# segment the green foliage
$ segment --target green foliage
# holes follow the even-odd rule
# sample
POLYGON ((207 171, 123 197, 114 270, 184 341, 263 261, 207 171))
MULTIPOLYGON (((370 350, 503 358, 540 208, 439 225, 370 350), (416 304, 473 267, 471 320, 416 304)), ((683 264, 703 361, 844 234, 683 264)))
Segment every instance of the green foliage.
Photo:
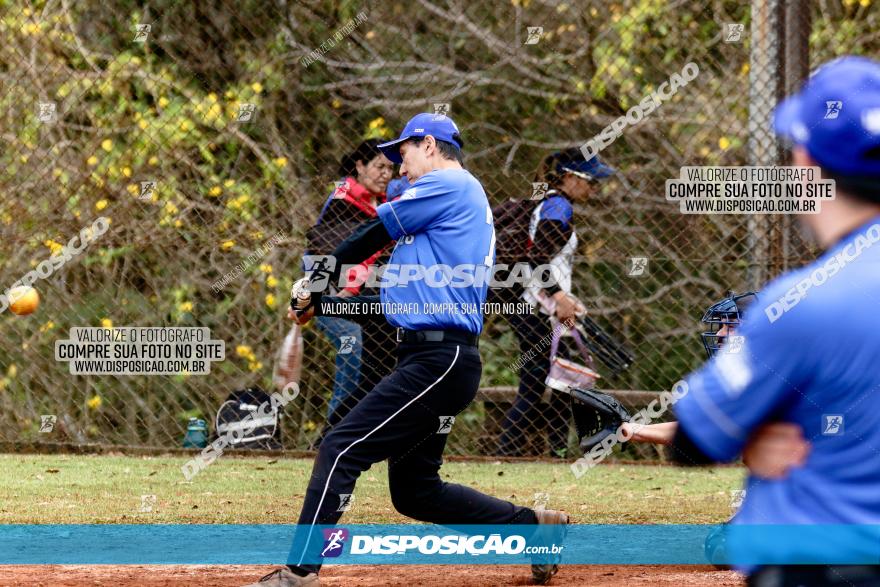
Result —
MULTIPOLYGON (((111 229, 52 277, 35 283, 43 301, 39 311, 27 319, 1 314, 0 369, 1 437, 15 440, 46 412, 68 417, 58 440, 162 446, 178 444, 180 413, 210 414, 230 390, 251 384, 270 388, 273 357, 288 327, 284 315, 289 286, 299 274, 305 236, 336 177, 339 159, 365 137, 393 137, 411 115, 447 101, 465 139, 466 166, 483 184, 492 201, 529 196, 538 162, 552 150, 583 144, 692 60, 700 65, 701 75, 643 122, 630 128, 601 154, 620 171, 593 199, 576 207, 575 224, 581 237, 574 289, 600 324, 637 351, 637 365, 609 386, 664 390, 701 360, 696 320, 703 307, 728 289, 747 286, 747 269, 796 265, 806 253, 800 246, 786 258, 758 259, 748 243, 745 217, 684 217, 663 198, 663 184, 684 165, 745 164, 748 144, 749 44, 725 44, 720 37, 724 22, 751 23, 749 4, 730 0, 670 4, 661 0, 574 3, 508 2, 430 3, 431 10, 413 11, 407 3, 318 2, 281 4, 251 1, 218 5, 170 0, 24 4, 2 0, 0 66, 6 82, 0 92, 0 285, 7 288, 101 215, 111 219, 111 229), (116 325, 203 325, 226 344, 227 359, 204 377, 73 377, 54 358, 54 344, 73 326, 97 326, 107 319, 116 325), (648 256, 649 274, 639 279, 626 275, 630 257, 648 256), (280 231, 283 240, 237 274, 237 267, 280 231), (367 17, 346 37, 325 45, 363 10, 367 17), (538 43, 525 45, 526 25, 545 28, 538 43), (55 103, 55 121, 41 122, 39 103, 55 103), (152 25, 145 43, 134 42, 136 24, 152 25), (255 107, 252 121, 238 120, 248 105, 255 107), (320 58, 306 65, 302 59, 320 48, 320 58), (212 286, 235 272, 230 282, 216 292, 212 286), (155 181, 153 193, 142 193, 142 182, 155 181)), ((873 4, 848 0, 813 6, 812 62, 846 52, 877 55, 878 12, 873 4)), ((301 407, 289 417, 287 446, 306 447, 322 424, 333 375, 333 349, 310 329, 301 407)), ((483 386, 516 385, 516 375, 508 367, 520 353, 509 326, 496 319, 483 335, 483 386)), ((464 422, 476 430, 484 413, 475 407, 464 422)))

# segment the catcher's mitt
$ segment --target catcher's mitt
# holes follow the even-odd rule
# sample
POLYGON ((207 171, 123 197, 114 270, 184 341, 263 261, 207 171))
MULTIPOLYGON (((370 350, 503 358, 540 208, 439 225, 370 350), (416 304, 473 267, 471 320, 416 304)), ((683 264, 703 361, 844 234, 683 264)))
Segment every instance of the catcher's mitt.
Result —
POLYGON ((570 390, 571 409, 580 441, 579 445, 585 454, 609 436, 615 434, 622 423, 630 421, 631 416, 619 401, 607 394, 594 390, 586 390, 574 388, 570 390))

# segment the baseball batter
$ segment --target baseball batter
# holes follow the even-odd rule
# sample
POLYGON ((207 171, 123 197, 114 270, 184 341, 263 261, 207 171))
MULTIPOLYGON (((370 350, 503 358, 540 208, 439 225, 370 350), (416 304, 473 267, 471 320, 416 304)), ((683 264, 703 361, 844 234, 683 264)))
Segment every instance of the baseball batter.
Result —
MULTIPOLYGON (((367 311, 381 301, 387 321, 398 330, 398 366, 331 430, 321 444, 308 486, 289 565, 262 578, 255 586, 272 587, 318 585, 319 564, 312 564, 324 545, 310 530, 313 526, 335 524, 349 504, 356 506, 355 484, 360 474, 384 459, 389 461, 389 486, 393 504, 400 513, 422 521, 440 524, 566 524, 569 516, 555 510, 534 510, 482 494, 468 487, 442 481, 439 474, 447 433, 437 433, 472 402, 477 391, 482 367, 477 342, 483 326, 482 306, 487 294, 486 282, 458 288, 435 281, 412 279, 404 286, 382 287, 380 299, 360 295, 342 299, 319 294, 294 296, 290 316, 303 323, 330 307, 359 304, 367 311), (469 308, 465 311, 417 311, 422 308, 469 308)), ((410 119, 398 139, 379 146, 389 159, 402 165, 401 172, 412 184, 398 200, 377 207, 378 218, 364 224, 333 252, 337 265, 330 278, 335 282, 341 265, 357 263, 391 241, 397 240, 389 265, 394 267, 469 266, 486 270, 494 263, 494 228, 490 205, 480 182, 462 167, 460 150, 463 144, 458 128, 449 117, 422 113, 410 119)), ((545 585, 557 570, 556 564, 533 564, 533 582, 545 585)))

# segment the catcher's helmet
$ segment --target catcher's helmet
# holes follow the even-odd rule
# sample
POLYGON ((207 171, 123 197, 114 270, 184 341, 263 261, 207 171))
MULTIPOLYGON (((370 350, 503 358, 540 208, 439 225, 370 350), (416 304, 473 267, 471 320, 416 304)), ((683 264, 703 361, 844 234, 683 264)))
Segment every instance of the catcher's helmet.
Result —
POLYGON ((730 291, 727 296, 709 307, 702 317, 701 322, 708 325, 708 330, 701 334, 702 341, 708 357, 710 358, 720 349, 724 342, 725 334, 718 334, 722 329, 735 327, 742 322, 745 310, 753 301, 757 300, 757 293, 751 291, 738 295, 730 291))

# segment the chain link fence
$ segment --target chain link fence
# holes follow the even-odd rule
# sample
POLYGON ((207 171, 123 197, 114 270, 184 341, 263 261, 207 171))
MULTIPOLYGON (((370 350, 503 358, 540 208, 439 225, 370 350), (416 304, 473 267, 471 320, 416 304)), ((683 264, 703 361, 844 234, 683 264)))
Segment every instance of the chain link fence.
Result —
MULTIPOLYGON (((730 290, 750 289, 815 255, 803 242, 791 217, 683 214, 663 197, 665 180, 678 177, 680 166, 783 163, 765 118, 780 94, 804 77, 805 67, 844 53, 877 54, 880 26, 876 1, 761 2, 630 0, 611 2, 512 1, 316 2, 17 2, 1 0, 0 93, 0 283, 4 290, 49 259, 35 284, 43 303, 30 317, 0 314, 0 441, 179 447, 190 417, 210 419, 229 392, 248 387, 271 389, 274 357, 291 324, 284 318, 291 283, 300 276, 310 233, 327 201, 339 200, 340 164, 364 139, 392 139, 416 112, 449 112, 462 131, 466 167, 481 181, 492 204, 532 198, 538 165, 551 152, 582 146, 692 62, 700 73, 635 125, 631 123, 600 155, 618 172, 574 204, 572 225, 577 236, 572 289, 599 327, 632 350, 636 361, 617 376, 598 363, 600 389, 654 392, 666 389, 703 360, 699 320, 704 308, 730 290), (133 376, 71 375, 68 363, 55 361, 55 343, 76 326, 201 326, 226 344, 226 360, 213 364, 209 375, 133 376), (85 228, 101 234, 68 260, 64 246, 85 228), (58 417, 52 432, 40 432, 41 414, 58 417)), ((513 428, 504 421, 517 395, 520 354, 541 343, 545 329, 518 337, 509 317, 488 314, 481 342, 483 390, 475 403, 456 419, 447 451, 454 454, 574 455, 565 397, 550 392, 513 428), (520 434, 510 450, 498 445, 504 432, 520 434)), ((325 425, 333 392, 344 397, 393 368, 393 333, 383 324, 326 323, 306 327, 300 398, 283 413, 283 444, 288 449, 311 448, 325 425)), ((532 374, 531 389, 544 393, 542 376, 532 374)), ((338 219, 330 223, 342 234, 351 227, 338 219)), ((356 165, 349 174, 366 182, 356 165)), ((651 396, 634 394, 635 406, 651 396)))

